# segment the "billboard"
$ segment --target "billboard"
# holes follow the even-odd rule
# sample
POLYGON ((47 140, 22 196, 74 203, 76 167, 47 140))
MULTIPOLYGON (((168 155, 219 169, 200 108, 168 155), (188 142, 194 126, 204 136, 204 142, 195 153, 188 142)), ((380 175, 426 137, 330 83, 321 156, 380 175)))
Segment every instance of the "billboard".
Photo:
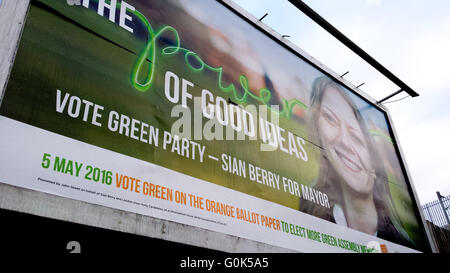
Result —
POLYGON ((305 252, 412 252, 426 250, 426 242, 391 131, 386 114, 259 30, 218 1, 144 0, 113 1, 35 0, 31 4, 16 57, 0 108, 0 136, 0 182, 186 224, 305 252))

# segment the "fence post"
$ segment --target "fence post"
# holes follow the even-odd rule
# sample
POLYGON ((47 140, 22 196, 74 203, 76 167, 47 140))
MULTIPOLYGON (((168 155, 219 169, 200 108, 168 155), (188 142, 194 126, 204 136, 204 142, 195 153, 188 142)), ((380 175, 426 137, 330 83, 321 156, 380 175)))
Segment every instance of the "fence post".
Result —
POLYGON ((437 193, 438 199, 445 216, 447 223, 446 229, 449 228, 450 224, 449 218, 447 212, 447 211, 442 200, 443 199, 443 195, 442 197, 439 191, 435 192, 437 193))

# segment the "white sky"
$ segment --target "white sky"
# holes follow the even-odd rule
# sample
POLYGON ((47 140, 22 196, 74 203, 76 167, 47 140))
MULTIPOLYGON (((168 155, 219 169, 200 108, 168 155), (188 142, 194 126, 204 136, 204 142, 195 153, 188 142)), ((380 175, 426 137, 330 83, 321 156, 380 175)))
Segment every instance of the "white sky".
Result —
MULTIPOLYGON (((421 204, 436 200, 436 191, 440 191, 442 195, 450 195, 450 115, 450 35, 450 0, 303 0, 308 5, 349 38, 421 95, 419 97, 406 99, 385 105, 389 110, 415 187, 421 204)), ((340 75, 349 70, 351 72, 344 77, 355 85, 365 83, 360 89, 374 98, 378 100, 400 89, 367 64, 299 11, 286 0, 233 0, 239 5, 258 18, 262 17, 267 11, 269 15, 262 21, 281 34, 290 35, 289 40, 340 75)), ((408 94, 402 93, 389 100, 401 99, 408 94)))

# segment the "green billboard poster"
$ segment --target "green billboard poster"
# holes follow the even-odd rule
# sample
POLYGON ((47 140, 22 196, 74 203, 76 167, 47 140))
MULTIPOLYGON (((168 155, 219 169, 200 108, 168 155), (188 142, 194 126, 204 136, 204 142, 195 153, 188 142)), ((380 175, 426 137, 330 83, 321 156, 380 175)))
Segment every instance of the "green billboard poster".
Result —
POLYGON ((258 29, 219 1, 189 0, 110 0, 36 0, 31 3, 16 57, 0 108, 2 155, 1 182, 8 183, 66 197, 196 226, 301 251, 393 252, 424 251, 426 242, 387 117, 385 113, 258 29))

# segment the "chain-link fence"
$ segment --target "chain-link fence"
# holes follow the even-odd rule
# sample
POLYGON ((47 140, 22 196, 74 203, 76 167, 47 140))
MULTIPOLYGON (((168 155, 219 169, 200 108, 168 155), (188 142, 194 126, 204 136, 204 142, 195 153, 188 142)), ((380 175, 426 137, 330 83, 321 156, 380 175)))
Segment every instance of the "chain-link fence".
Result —
POLYGON ((438 200, 425 204, 422 208, 423 214, 425 218, 432 236, 438 251, 441 253, 450 253, 450 224, 449 220, 450 206, 450 195, 445 197, 441 196, 439 192, 437 192, 438 200))

